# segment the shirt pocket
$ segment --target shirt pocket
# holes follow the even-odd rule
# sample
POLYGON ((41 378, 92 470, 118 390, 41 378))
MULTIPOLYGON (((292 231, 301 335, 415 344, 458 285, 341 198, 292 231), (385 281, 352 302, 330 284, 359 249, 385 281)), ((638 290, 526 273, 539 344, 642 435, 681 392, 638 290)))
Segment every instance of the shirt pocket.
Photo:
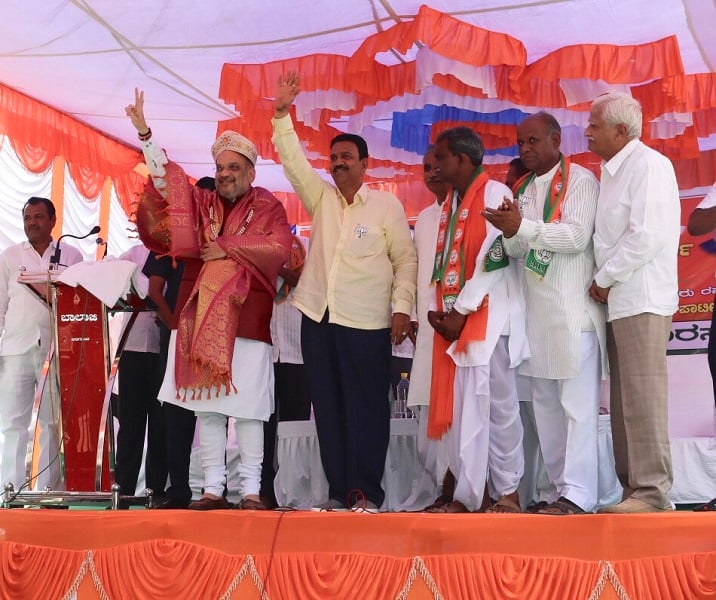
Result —
POLYGON ((378 227, 366 225, 356 224, 352 232, 349 247, 351 254, 358 257, 363 257, 374 256, 385 252, 386 244, 383 229, 378 227))

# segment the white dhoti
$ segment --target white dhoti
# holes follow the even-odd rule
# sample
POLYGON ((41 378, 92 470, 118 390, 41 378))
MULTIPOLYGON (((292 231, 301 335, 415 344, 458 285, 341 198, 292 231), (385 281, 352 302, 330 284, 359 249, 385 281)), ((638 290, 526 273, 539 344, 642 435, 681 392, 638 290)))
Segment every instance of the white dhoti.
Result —
POLYGON ((214 387, 208 397, 204 392, 204 400, 178 399, 175 381, 175 365, 176 331, 172 331, 170 340, 166 372, 159 396, 160 401, 175 404, 187 409, 194 410, 199 420, 199 432, 200 450, 204 475, 204 492, 221 497, 226 479, 225 455, 227 438, 226 428, 227 416, 236 417, 235 423, 238 454, 239 495, 243 497, 259 493, 263 452, 263 421, 267 421, 274 409, 274 379, 271 346, 261 341, 236 338, 232 362, 232 380, 236 390, 223 390, 218 394, 214 387))
POLYGON ((488 461, 488 486, 491 497, 498 499, 505 495, 515 492, 524 473, 523 427, 520 415, 515 369, 511 369, 507 343, 508 337, 502 336, 497 344, 490 363, 490 437, 488 461))
POLYGON ((446 434, 450 468, 456 478, 454 500, 459 501, 472 511, 478 510, 482 504, 489 467, 492 492, 497 498, 515 491, 523 474, 522 431, 513 369, 509 369, 508 338, 502 335, 496 345, 490 364, 485 366, 458 367, 456 371, 454 391, 453 424, 446 434))
POLYGON ((582 362, 579 375, 573 378, 558 380, 532 378, 530 383, 533 405, 540 445, 548 477, 560 496, 565 497, 586 511, 593 511, 598 499, 598 431, 600 376, 600 350, 596 332, 582 332, 581 337, 582 362))

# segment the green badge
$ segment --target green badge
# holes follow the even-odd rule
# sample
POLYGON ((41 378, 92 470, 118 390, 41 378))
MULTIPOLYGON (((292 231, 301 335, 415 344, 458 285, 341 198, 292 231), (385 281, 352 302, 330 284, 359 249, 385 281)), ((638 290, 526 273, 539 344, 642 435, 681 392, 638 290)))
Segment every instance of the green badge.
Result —
POLYGON ((509 258, 503 247, 502 237, 501 235, 496 238, 486 256, 484 270, 488 272, 507 267, 509 264, 509 258))

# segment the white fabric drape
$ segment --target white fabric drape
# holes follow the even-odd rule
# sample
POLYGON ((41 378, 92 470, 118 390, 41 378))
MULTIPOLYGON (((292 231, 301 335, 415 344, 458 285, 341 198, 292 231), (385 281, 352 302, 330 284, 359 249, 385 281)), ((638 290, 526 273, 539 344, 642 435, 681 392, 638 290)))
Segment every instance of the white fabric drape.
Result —
POLYGON ((49 197, 52 183, 52 171, 51 167, 42 173, 36 174, 28 171, 17 156, 8 138, 0 134, 0 224, 0 251, 10 246, 26 239, 23 228, 22 209, 27 199, 33 196, 49 197))
MULTIPOLYGON (((277 448, 278 468, 274 488, 279 505, 305 509, 328 499, 328 486, 320 459, 320 452, 314 421, 279 422, 277 448)), ((380 511, 414 511, 423 509, 426 504, 409 502, 414 481, 419 478, 423 470, 417 455, 417 432, 418 424, 416 419, 392 419, 391 424, 391 433, 382 485, 385 492, 385 500, 380 511)))

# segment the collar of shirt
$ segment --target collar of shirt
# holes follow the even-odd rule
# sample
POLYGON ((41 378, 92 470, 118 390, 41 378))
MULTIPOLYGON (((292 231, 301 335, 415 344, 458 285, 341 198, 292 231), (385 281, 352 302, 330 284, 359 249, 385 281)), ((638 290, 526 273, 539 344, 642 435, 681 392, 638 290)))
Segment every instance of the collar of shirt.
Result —
MULTIPOLYGON (((357 191, 354 196, 352 204, 361 204, 365 205, 370 190, 364 182, 357 191)), ((336 187, 337 193, 344 207, 349 206, 345 198, 339 189, 336 187)))
POLYGON ((558 161, 551 170, 541 175, 536 175, 534 180, 537 185, 542 185, 546 182, 551 182, 560 164, 558 161))
MULTIPOLYGON (((23 250, 30 251, 37 253, 31 243, 26 239, 22 243, 23 250)), ((55 240, 52 240, 42 256, 46 255, 51 252, 55 252, 54 251, 57 245, 55 240)))
POLYGON ((624 162, 635 150, 640 141, 639 139, 632 139, 623 148, 608 161, 602 163, 602 169, 607 171, 612 176, 614 176, 624 162))

